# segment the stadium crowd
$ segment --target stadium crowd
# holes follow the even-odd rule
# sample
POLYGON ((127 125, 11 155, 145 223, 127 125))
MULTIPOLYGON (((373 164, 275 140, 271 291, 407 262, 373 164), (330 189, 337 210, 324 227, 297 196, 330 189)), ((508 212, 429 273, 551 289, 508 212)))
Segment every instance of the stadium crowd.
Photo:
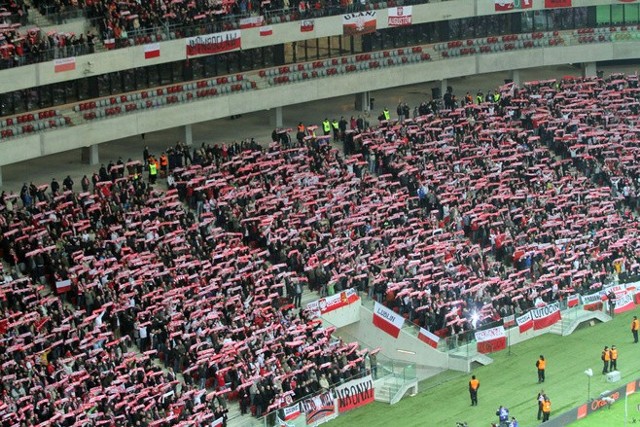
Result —
POLYGON ((120 425, 172 426, 185 422, 200 425, 225 418, 230 399, 238 401, 242 412, 259 416, 367 371, 366 351, 335 338, 300 302, 304 288, 329 296, 352 287, 384 303, 418 325, 448 335, 472 329, 476 314, 481 324, 577 293, 592 293, 613 282, 638 276, 640 239, 637 219, 638 162, 636 157, 637 77, 615 76, 609 79, 572 79, 503 86, 496 96, 442 110, 435 104, 419 106, 416 117, 384 120, 372 128, 355 119, 338 136, 352 156, 342 156, 327 137, 314 136, 314 127, 299 127, 300 137, 290 140, 285 129, 273 133, 274 142, 264 148, 252 141, 199 147, 192 152, 179 144, 171 152, 182 154, 185 165, 162 170, 169 188, 165 193, 145 182, 141 161, 111 163, 81 182, 82 192, 74 191, 72 179, 41 186, 25 184, 20 194, 0 194, 0 246, 4 278, 0 288, 1 425, 48 423, 55 426, 120 425))

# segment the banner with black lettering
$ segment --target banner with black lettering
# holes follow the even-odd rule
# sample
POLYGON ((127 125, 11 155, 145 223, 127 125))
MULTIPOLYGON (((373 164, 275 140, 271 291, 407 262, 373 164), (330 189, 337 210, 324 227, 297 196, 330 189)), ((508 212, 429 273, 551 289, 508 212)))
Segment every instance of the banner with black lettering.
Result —
POLYGON ((374 401, 374 389, 372 377, 370 375, 363 378, 352 380, 335 388, 334 391, 334 396, 338 403, 338 412, 341 413, 366 405, 374 401))
POLYGON ((334 399, 333 394, 329 391, 302 401, 302 408, 305 412, 307 425, 318 425, 331 420, 338 416, 334 399))
POLYGON ((561 313, 559 307, 557 303, 553 303, 542 307, 531 310, 531 315, 533 320, 534 330, 538 330, 546 328, 551 326, 561 319, 561 313))
POLYGON ((236 30, 193 37, 191 37, 186 39, 186 53, 188 57, 217 54, 241 49, 241 31, 236 30))
POLYGON ((581 296, 582 303, 583 305, 583 309, 591 311, 598 310, 602 308, 602 301, 600 293, 594 293, 596 294, 585 295, 581 296))
POLYGON ((388 8, 388 27, 395 27, 408 26, 412 24, 412 6, 399 6, 399 7, 388 8))
POLYGON ((347 36, 354 35, 361 35, 375 32, 377 27, 377 19, 375 11, 367 11, 365 12, 359 12, 343 15, 343 35, 347 36))

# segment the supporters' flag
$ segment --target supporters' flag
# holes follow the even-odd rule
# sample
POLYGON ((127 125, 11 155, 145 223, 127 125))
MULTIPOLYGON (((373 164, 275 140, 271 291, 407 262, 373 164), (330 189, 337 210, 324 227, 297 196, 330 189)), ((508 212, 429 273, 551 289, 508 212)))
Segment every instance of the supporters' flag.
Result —
POLYGON ((496 12, 500 12, 512 10, 515 8, 515 0, 495 0, 494 4, 494 8, 496 12))
POLYGON ((354 35, 361 35, 375 32, 377 27, 376 15, 376 11, 367 11, 365 12, 360 12, 343 15, 343 35, 347 36, 354 35))
POLYGON ((221 417, 215 420, 211 423, 211 427, 222 427, 224 423, 224 419, 225 418, 221 417))
POLYGON ((292 423, 287 422, 284 420, 282 420, 276 413, 276 422, 275 426, 278 427, 294 427, 296 426, 292 423))
POLYGON ((561 319, 561 313, 557 303, 553 303, 546 306, 534 309, 530 311, 531 315, 533 319, 534 326, 534 330, 538 330, 546 328, 551 326, 561 319))
POLYGON ((300 406, 299 402, 294 405, 290 406, 283 409, 284 416, 284 420, 287 421, 292 420, 296 418, 301 414, 300 406))
POLYGON ((300 21, 300 31, 303 32, 309 32, 314 31, 314 20, 312 19, 308 19, 300 21))
POLYGON ((477 343, 477 351, 484 354, 502 350, 506 348, 506 333, 503 326, 500 326, 489 329, 475 332, 475 336, 477 343))
POLYGON ((329 391, 302 401, 302 408, 306 415, 306 421, 307 425, 316 424, 327 421, 328 421, 338 415, 335 407, 333 392, 329 391))
POLYGON ((324 314, 349 305, 359 300, 359 297, 355 289, 349 289, 340 293, 312 302, 307 305, 307 309, 318 315, 324 314))
POLYGON ((511 315, 503 317, 503 325, 505 328, 509 328, 510 327, 515 326, 516 322, 515 319, 515 315, 511 315))
POLYGON ((8 328, 8 323, 9 325, 8 319, 3 319, 1 320, 0 321, 0 334, 3 334, 7 332, 8 328))
POLYGON ((261 15, 256 15, 258 16, 253 16, 246 18, 244 18, 240 19, 239 26, 240 24, 240 29, 245 29, 263 26, 265 22, 263 16, 261 15))
POLYGON ((572 1, 570 0, 545 0, 545 8, 565 8, 572 7, 572 1))
POLYGON ((518 324, 519 332, 523 333, 533 328, 534 324, 533 325, 533 320, 530 312, 527 312, 527 313, 521 316, 516 319, 516 323, 518 324))
POLYGON ((268 36, 269 36, 273 34, 273 30, 272 26, 264 26, 260 28, 259 32, 261 37, 268 36))
POLYGON ((108 50, 115 48, 115 39, 113 38, 109 39, 105 39, 103 42, 105 48, 110 49, 108 50))
POLYGON ((494 10, 497 12, 501 12, 513 10, 528 9, 532 8, 532 4, 533 0, 494 0, 494 10))
POLYGON ((597 293, 589 295, 583 295, 582 298, 583 309, 592 311, 595 310, 599 310, 602 306, 602 302, 600 293, 597 293))
POLYGON ((69 292, 71 289, 71 281, 72 280, 68 279, 67 280, 57 281, 56 284, 56 293, 59 294, 69 292))
POLYGON ((148 59, 160 57, 160 44, 158 43, 150 43, 152 44, 148 44, 144 45, 144 53, 145 59, 148 59))
POLYGON ((63 72, 72 71, 76 69, 76 60, 75 56, 70 58, 66 58, 58 59, 54 60, 54 72, 57 73, 63 72))
POLYGON ((49 319, 49 317, 44 317, 35 322, 36 331, 40 331, 48 321, 49 319))
POLYGON ((580 299, 578 294, 572 294, 574 295, 570 295, 567 300, 567 304, 569 308, 575 307, 579 305, 579 299, 580 299))
POLYGON ((417 338, 430 346, 434 348, 437 348, 440 337, 421 327, 417 338))
POLYGON ((202 55, 210 55, 233 51, 241 49, 241 30, 234 30, 225 32, 192 37, 186 39, 186 48, 187 56, 190 57, 202 55))
POLYGON ((412 22, 412 6, 399 6, 399 7, 388 8, 388 26, 391 27, 409 26, 412 22))
POLYGON ((375 301, 373 320, 373 324, 395 338, 397 338, 404 323, 404 318, 381 304, 375 301))
POLYGON ((623 294, 625 295, 621 295, 616 298, 615 303, 614 313, 617 314, 632 310, 635 308, 635 304, 632 295, 628 293, 623 294))
POLYGON ((338 402, 338 412, 341 413, 366 405, 374 401, 374 389, 372 377, 369 375, 367 377, 356 379, 340 385, 334 389, 334 394, 338 402))

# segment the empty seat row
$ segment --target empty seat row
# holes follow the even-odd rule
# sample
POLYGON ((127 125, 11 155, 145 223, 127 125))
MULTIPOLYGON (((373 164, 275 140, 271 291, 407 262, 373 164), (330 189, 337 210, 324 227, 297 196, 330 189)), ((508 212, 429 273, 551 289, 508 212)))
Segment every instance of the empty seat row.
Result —
MULTIPOLYGON (((336 75, 340 75, 357 71, 362 71, 399 65, 427 61, 431 59, 430 53, 412 53, 407 55, 382 58, 378 60, 373 59, 367 62, 360 62, 353 64, 343 64, 335 65, 331 64, 327 66, 310 70, 304 69, 297 71, 293 71, 285 75, 275 75, 267 79, 269 85, 277 85, 336 75)), ((405 50, 411 52, 410 48, 405 50)))
POLYGON ((88 110, 83 113, 83 118, 88 121, 115 116, 125 113, 141 110, 156 108, 160 108, 166 105, 176 104, 213 96, 255 89, 257 86, 255 82, 244 80, 242 82, 230 83, 222 86, 188 90, 164 95, 119 105, 100 107, 100 106, 92 110, 88 110))
POLYGON ((70 125, 72 122, 70 117, 58 116, 53 117, 22 124, 17 124, 4 128, 0 130, 0 139, 7 139, 12 137, 46 130, 70 125))
POLYGON ((212 79, 182 84, 178 84, 162 88, 146 90, 129 94, 116 96, 78 103, 72 109, 77 112, 91 111, 97 108, 112 106, 134 102, 169 94, 175 94, 187 91, 192 91, 198 89, 234 83, 244 82, 244 76, 240 74, 236 75, 219 77, 212 79))

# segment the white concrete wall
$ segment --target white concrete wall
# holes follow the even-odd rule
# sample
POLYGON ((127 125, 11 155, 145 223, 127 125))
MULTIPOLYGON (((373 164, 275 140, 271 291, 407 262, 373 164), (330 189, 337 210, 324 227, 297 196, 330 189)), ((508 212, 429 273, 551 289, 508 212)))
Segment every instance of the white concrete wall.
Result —
MULTIPOLYGON (((53 62, 49 62, 25 66, 0 72, 0 93, 85 77, 90 69, 92 76, 147 65, 183 60, 186 56, 185 40, 174 40, 160 43, 162 56, 149 60, 145 60, 143 47, 139 46, 77 57, 77 70, 55 74, 53 62)), ((292 22, 273 25, 273 35, 268 37, 260 37, 258 28, 242 30, 242 48, 246 49, 342 34, 342 16, 315 19, 315 29, 311 32, 300 33, 300 22, 292 22)), ((468 17, 495 14, 493 0, 452 0, 448 1, 413 6, 413 23, 415 24, 468 17)), ((620 4, 615 0, 573 0, 573 7, 588 6, 603 4, 620 4)), ((387 28, 387 9, 377 11, 377 28, 387 28)), ((534 9, 544 9, 544 0, 534 0, 534 9)), ((513 56, 529 56, 515 53, 513 56)), ((591 46, 585 48, 590 50, 591 46)))
POLYGON ((366 345, 371 349, 381 347, 380 353, 389 358, 416 364, 431 366, 441 369, 448 369, 448 355, 436 350, 422 342, 418 340, 416 336, 412 335, 405 331, 402 331, 396 340, 394 338, 373 325, 373 312, 363 307, 360 310, 360 321, 358 322, 337 330, 335 334, 338 336, 343 336, 354 337, 366 345), (414 354, 397 351, 403 350, 414 354))
POLYGON ((443 79, 493 72, 579 62, 591 62, 616 59, 637 58, 640 53, 640 42, 631 41, 619 43, 606 43, 583 46, 552 47, 516 52, 503 52, 456 58, 367 71, 365 79, 361 79, 359 85, 353 85, 353 80, 363 74, 358 73, 336 76, 277 86, 259 90, 260 97, 253 91, 190 102, 187 109, 184 104, 177 104, 158 109, 141 111, 113 118, 98 120, 76 126, 49 131, 39 134, 10 140, 0 144, 0 165, 5 165, 28 159, 112 140, 200 122, 289 105, 293 103, 301 103, 361 92, 365 90, 371 91, 443 79))
POLYGON ((322 316, 323 321, 327 322, 329 326, 334 326, 337 328, 341 328, 359 321, 360 320, 361 304, 362 300, 358 299, 357 301, 344 307, 332 311, 323 315, 322 316))

